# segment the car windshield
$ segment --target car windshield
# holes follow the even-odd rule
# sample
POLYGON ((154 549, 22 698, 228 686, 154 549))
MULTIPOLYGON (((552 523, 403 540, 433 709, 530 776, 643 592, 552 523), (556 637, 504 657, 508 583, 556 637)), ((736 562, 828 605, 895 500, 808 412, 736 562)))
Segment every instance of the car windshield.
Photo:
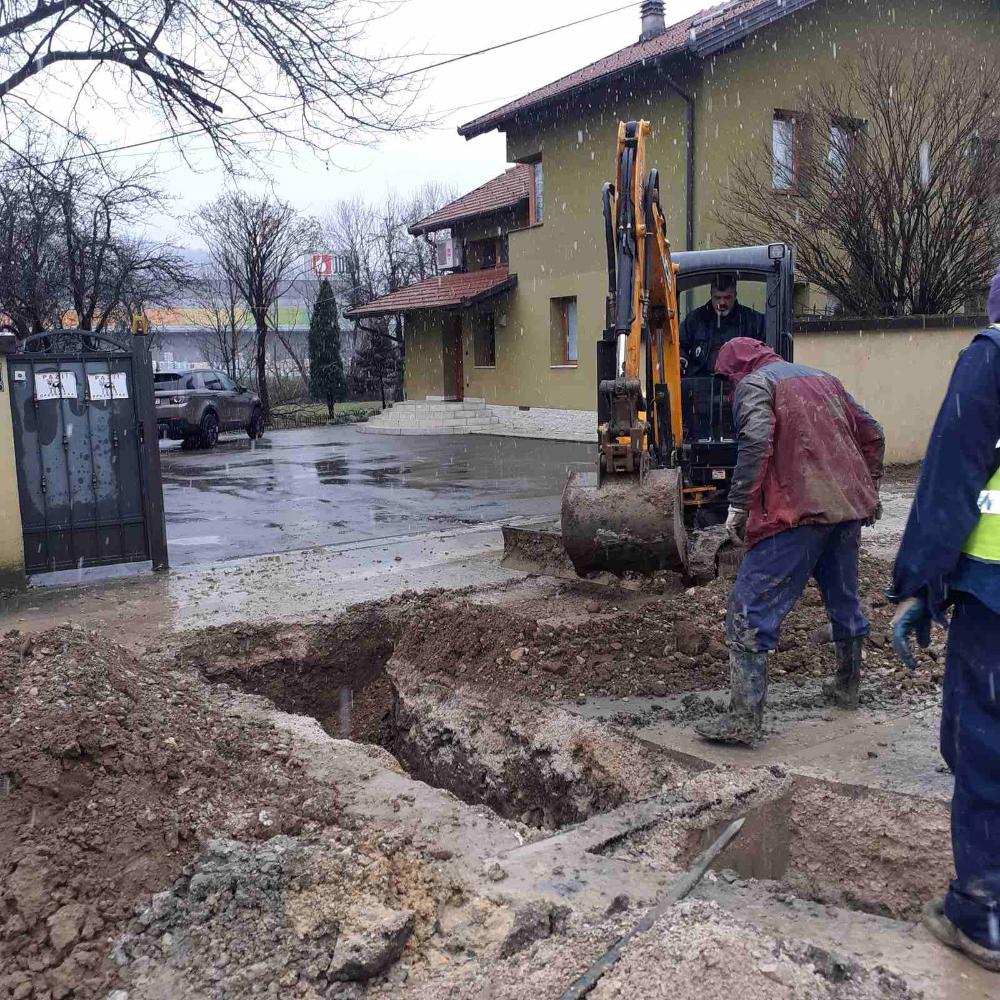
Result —
POLYGON ((190 374, 171 372, 154 373, 154 387, 155 391, 170 391, 191 390, 195 388, 194 378, 190 374))

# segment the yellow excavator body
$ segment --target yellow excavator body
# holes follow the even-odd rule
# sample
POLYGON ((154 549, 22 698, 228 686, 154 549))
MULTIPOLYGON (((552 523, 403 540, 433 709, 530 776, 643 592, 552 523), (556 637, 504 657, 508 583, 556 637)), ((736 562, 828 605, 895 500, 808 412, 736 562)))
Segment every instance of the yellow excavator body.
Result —
POLYGON ((570 475, 562 496, 561 523, 563 545, 578 573, 671 570, 684 571, 687 563, 687 542, 683 512, 683 478, 675 452, 683 440, 677 282, 659 198, 658 173, 647 169, 646 144, 652 130, 648 121, 619 123, 615 185, 605 185, 604 198, 609 276, 608 321, 599 355, 598 481, 595 487, 579 474, 570 475))

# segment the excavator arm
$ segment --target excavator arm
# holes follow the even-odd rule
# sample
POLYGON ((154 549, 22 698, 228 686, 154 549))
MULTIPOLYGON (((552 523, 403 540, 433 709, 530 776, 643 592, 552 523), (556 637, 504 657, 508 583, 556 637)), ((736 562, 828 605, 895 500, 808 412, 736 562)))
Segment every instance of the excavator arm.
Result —
POLYGON ((598 347, 598 486, 587 486, 579 475, 571 476, 564 491, 562 506, 562 541, 577 571, 683 569, 686 563, 681 480, 676 451, 683 438, 676 274, 659 199, 658 171, 647 171, 646 143, 652 129, 647 121, 619 123, 615 184, 605 184, 603 195, 609 278, 606 327, 598 347))
POLYGON ((608 416, 600 425, 601 475, 643 473, 650 467, 670 465, 674 442, 682 439, 682 422, 675 266, 672 262, 659 195, 659 172, 646 170, 646 140, 651 131, 648 121, 620 123, 618 135, 616 185, 605 184, 603 198, 609 281, 604 357, 613 356, 613 369, 599 374, 600 412, 608 416))

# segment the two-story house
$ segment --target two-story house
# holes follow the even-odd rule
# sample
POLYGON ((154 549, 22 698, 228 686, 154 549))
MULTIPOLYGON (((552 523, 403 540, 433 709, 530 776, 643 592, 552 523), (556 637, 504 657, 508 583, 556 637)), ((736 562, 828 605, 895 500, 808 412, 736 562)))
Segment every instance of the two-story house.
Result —
POLYGON ((641 38, 630 46, 463 125, 458 131, 468 140, 497 129, 505 133, 511 170, 419 223, 412 231, 422 236, 450 227, 452 271, 355 310, 357 316, 391 312, 405 314, 407 398, 483 398, 487 403, 580 410, 595 409, 595 345, 604 327, 606 280, 601 188, 613 171, 618 120, 644 118, 651 121, 650 163, 660 169, 662 200, 674 249, 725 246, 725 226, 718 216, 731 162, 767 141, 772 147, 775 196, 794 196, 800 124, 796 116, 805 90, 837 79, 844 64, 874 42, 912 49, 915 59, 995 60, 1000 48, 1000 1, 986 0, 735 0, 668 26, 662 1, 641 4, 641 38))

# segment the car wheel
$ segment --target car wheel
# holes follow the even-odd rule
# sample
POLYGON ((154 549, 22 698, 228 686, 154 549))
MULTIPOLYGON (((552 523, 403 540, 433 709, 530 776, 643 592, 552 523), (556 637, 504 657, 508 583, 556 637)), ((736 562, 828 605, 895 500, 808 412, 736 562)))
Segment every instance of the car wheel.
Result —
POLYGON ((217 415, 213 412, 209 411, 203 416, 200 427, 199 442, 201 448, 207 450, 212 448, 217 444, 219 433, 219 423, 217 415))
POLYGON ((255 407, 251 416, 247 429, 248 437, 252 440, 257 440, 263 436, 265 429, 265 424, 263 412, 260 407, 255 407))

